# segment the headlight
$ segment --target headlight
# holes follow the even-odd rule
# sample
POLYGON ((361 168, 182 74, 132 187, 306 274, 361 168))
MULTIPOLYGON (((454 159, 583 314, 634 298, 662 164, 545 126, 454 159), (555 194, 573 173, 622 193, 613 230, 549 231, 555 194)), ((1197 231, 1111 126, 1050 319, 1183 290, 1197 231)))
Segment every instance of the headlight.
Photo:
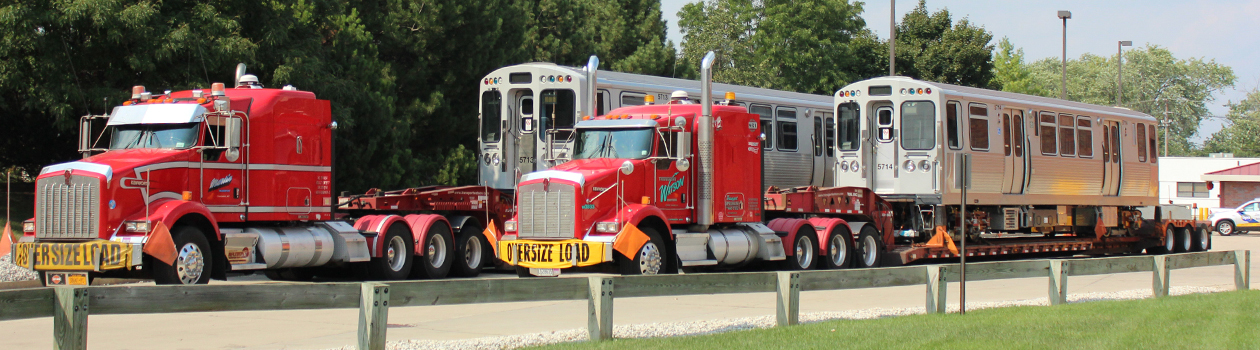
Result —
POLYGON ((618 226, 619 226, 618 222, 598 222, 596 225, 596 231, 603 233, 618 233, 618 226))
POLYGON ((925 172, 929 172, 930 171, 932 166, 930 162, 928 160, 924 160, 919 163, 919 168, 925 172))
POLYGON ((35 223, 33 222, 23 222, 23 231, 27 233, 33 233, 35 230, 35 223))
POLYGON ((915 170, 915 165, 914 161, 910 160, 908 160, 904 162, 903 167, 907 172, 911 172, 915 170))
POLYGON ((849 169, 849 163, 847 162, 842 162, 844 161, 840 162, 840 167, 841 171, 843 171, 847 172, 849 169))
POLYGON ((860 171, 860 169, 859 164, 857 160, 854 160, 850 161, 850 166, 849 166, 852 171, 856 172, 860 171))
POLYGON ((124 223, 125 231, 130 232, 149 232, 150 223, 146 221, 129 221, 124 223))
POLYGON ((504 223, 504 230, 507 232, 516 232, 517 230, 517 221, 513 220, 509 220, 504 223))

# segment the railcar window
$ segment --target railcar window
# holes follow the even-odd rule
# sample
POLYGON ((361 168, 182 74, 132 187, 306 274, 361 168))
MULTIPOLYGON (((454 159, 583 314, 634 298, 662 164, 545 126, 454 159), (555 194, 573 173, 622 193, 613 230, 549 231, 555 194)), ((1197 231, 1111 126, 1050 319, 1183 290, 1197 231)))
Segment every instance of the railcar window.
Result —
POLYGON ((845 151, 851 151, 858 150, 860 145, 860 114, 859 108, 857 103, 845 103, 838 106, 839 115, 838 118, 838 133, 840 150, 845 151))
POLYGON ((787 108, 779 107, 776 112, 776 117, 779 119, 797 119, 797 112, 796 108, 787 108))
POLYGON ((822 117, 818 116, 815 116, 813 122, 812 138, 814 146, 814 156, 818 157, 822 156, 823 152, 823 145, 824 139, 818 136, 823 129, 822 126, 822 117))
POLYGON ((1156 129, 1154 124, 1148 125, 1149 151, 1149 160, 1151 163, 1155 163, 1158 154, 1157 149, 1156 129))
POLYGON ((1074 123, 1075 119, 1073 116, 1065 114, 1059 114, 1059 152, 1062 156, 1069 157, 1075 155, 1075 148, 1076 144, 1074 123))
POLYGON ((988 122, 987 118, 988 112, 987 106, 982 104, 973 104, 969 106, 970 115, 969 122, 970 146, 972 150, 988 151, 989 147, 988 122))
POLYGON ((609 92, 606 90, 600 90, 596 97, 597 100, 596 103, 597 104, 595 116, 600 116, 605 115, 607 110, 605 104, 608 99, 609 92))
POLYGON ((482 93, 481 124, 481 136, 482 142, 496 142, 500 141, 502 104, 502 94, 498 91, 487 91, 482 93))
POLYGON ((947 144, 950 149, 961 149, 960 135, 961 137, 959 117, 960 107, 959 102, 951 101, 947 103, 946 113, 947 112, 946 120, 947 134, 947 144))
POLYGON ((1025 132, 1023 115, 1017 111, 1013 119, 1013 126, 1010 132, 1014 141, 1013 149, 1016 157, 1023 157, 1024 155, 1025 132))
POLYGON ((1110 134, 1108 131, 1108 127, 1103 123, 1101 133, 1103 138, 1101 143, 1102 159, 1103 163, 1109 162, 1111 157, 1110 150, 1110 134))
POLYGON ((835 155, 836 139, 836 130, 835 120, 828 114, 824 114, 826 153, 827 157, 832 157, 835 155))
POLYGON ((1011 126, 1011 122, 1010 115, 1006 113, 1002 113, 1002 123, 1001 128, 1006 130, 1005 131, 1002 138, 1004 143, 1004 156, 1010 156, 1012 152, 1011 147, 1011 138, 1013 131, 1011 126))
POLYGON ((1111 161, 1114 163, 1119 163, 1120 161, 1121 150, 1120 145, 1120 138, 1119 127, 1116 125, 1110 125, 1110 138, 1111 143, 1110 148, 1112 156, 1111 157, 1111 161))
POLYGON ((778 149, 781 151, 796 151, 798 146, 797 133, 797 122, 782 121, 778 121, 778 149))
POLYGON ((1145 141, 1146 139, 1146 125, 1143 123, 1136 123, 1136 135, 1138 154, 1138 162, 1145 162, 1147 159, 1147 145, 1145 141))
POLYGON ((901 104, 901 144, 903 149, 910 150, 929 150, 935 147, 935 106, 933 102, 927 101, 908 101, 901 104))
POLYGON ((540 127, 544 131, 539 133, 539 139, 545 139, 548 130, 558 130, 554 136, 556 140, 568 140, 572 135, 572 130, 574 126, 576 110, 576 95, 574 91, 570 89, 552 89, 543 91, 540 95, 542 100, 541 106, 540 127))
POLYGON ((773 148, 774 142, 774 124, 772 121, 772 113, 773 109, 767 105, 752 104, 749 108, 750 113, 757 114, 760 116, 761 122, 761 128, 766 139, 762 141, 763 149, 769 150, 773 148))
POLYGON ((1044 155, 1057 155, 1056 122, 1054 114, 1049 112, 1041 112, 1039 116, 1039 126, 1041 142, 1041 153, 1044 155))
POLYGON ((1080 116, 1077 122, 1077 152, 1079 157, 1086 158, 1092 158, 1092 131, 1090 118, 1086 116, 1080 116))
POLYGON ((645 101, 645 94, 641 93, 633 92, 622 92, 620 99, 620 106, 635 106, 644 105, 645 101))

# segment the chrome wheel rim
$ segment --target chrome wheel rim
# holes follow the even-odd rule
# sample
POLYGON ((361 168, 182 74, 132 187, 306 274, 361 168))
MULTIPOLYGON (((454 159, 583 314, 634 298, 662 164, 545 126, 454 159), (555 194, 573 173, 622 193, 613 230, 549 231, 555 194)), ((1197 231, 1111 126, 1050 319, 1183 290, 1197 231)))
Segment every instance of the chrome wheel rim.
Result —
POLYGON ((442 235, 436 235, 436 234, 429 237, 429 243, 426 248, 427 258, 431 266, 435 267, 439 267, 443 265, 447 255, 445 239, 442 235))
POLYGON ((1187 229, 1183 229, 1182 231, 1181 240, 1183 252, 1184 251, 1188 252, 1192 250, 1192 242, 1191 231, 1187 229))
POLYGON ((829 248, 830 259, 831 259, 833 265, 840 266, 847 258, 848 249, 846 240, 842 236, 836 235, 831 237, 829 248))
POLYGON ((1219 224, 1218 223, 1217 230, 1223 235, 1228 235, 1232 233, 1233 229, 1232 225, 1227 222, 1223 222, 1219 224))
POLYGON ((175 264, 177 274, 182 284, 195 284, 201 279, 205 266, 204 255, 198 246, 193 243, 186 243, 180 249, 175 264))
POLYGON ((1209 234, 1202 230, 1198 230, 1194 231, 1198 234, 1199 243, 1202 250, 1206 251, 1209 247, 1209 234))
POLYGON ((808 267, 811 265, 813 257, 813 250, 808 248, 812 245, 812 240, 807 236, 801 236, 797 241, 794 252, 797 266, 803 268, 808 267))
POLYGON ((1173 230, 1170 229, 1166 231, 1165 245, 1165 249, 1169 252, 1173 252, 1176 247, 1176 236, 1173 230))
POLYGON ((466 265, 470 268, 474 269, 480 267, 482 256, 482 249, 479 238, 472 236, 467 239, 465 246, 464 257, 466 265))
POLYGON ((876 258, 877 243, 874 236, 867 235, 863 239, 862 249, 863 253, 863 261, 866 266, 874 266, 876 258))
POLYGON ((639 273, 646 275, 652 275, 661 273, 662 261, 662 255, 657 245, 651 242, 647 242, 641 249, 638 256, 639 258, 639 273))
POLYGON ((406 245, 402 236, 395 236, 390 239, 387 247, 386 256, 388 264, 391 270, 396 271, 401 271, 405 265, 406 259, 406 245))

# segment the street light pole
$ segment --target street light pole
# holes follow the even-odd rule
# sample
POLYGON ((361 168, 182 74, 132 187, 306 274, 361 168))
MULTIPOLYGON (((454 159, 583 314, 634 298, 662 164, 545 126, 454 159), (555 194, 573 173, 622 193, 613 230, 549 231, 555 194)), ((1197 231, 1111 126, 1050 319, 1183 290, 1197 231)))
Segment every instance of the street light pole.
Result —
POLYGON ((1062 68, 1062 82, 1060 98, 1066 101, 1066 21, 1071 18, 1071 11, 1058 11, 1058 16, 1063 22, 1062 68))
POLYGON ((889 68, 889 76, 895 76, 895 52, 896 30, 895 26, 896 22, 895 17, 895 0, 890 0, 890 29, 889 52, 890 59, 889 68))
POLYGON ((1122 47, 1132 45, 1132 41, 1118 41, 1118 55, 1117 59, 1118 71, 1118 84, 1116 102, 1116 106, 1123 106, 1122 100, 1123 96, 1123 89, 1122 66, 1123 57, 1122 56, 1122 47))

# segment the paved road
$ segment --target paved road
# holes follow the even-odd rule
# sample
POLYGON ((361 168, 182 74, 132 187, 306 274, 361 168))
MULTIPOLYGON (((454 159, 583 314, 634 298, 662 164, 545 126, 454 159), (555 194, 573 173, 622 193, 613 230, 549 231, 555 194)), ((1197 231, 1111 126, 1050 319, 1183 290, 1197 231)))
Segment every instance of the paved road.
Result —
MULTIPOLYGON (((89 344, 92 349, 325 349, 355 344, 358 309, 275 311, 91 316, 89 322, 89 344)), ((421 339, 444 340, 545 332, 586 327, 586 301, 561 301, 390 308, 388 338, 392 340, 421 339)), ((772 315, 776 312, 774 295, 770 293, 691 296, 617 299, 614 312, 616 323, 622 325, 659 322, 692 321, 772 315)), ((876 308, 923 307, 925 290, 922 286, 885 288, 802 293, 801 312, 842 311, 876 308)), ((1046 278, 1029 278, 968 283, 968 302, 978 302, 1046 298, 1046 278)), ((52 318, 37 319, 0 322, 0 349, 47 349, 52 347, 52 318)), ((1151 288, 1151 274, 1145 273, 1072 277, 1069 281, 1069 293, 1110 292, 1151 288)), ((1233 287, 1232 266, 1217 266, 1172 271, 1172 286, 1233 287)), ((1226 237, 1214 236, 1214 250, 1249 249, 1260 253, 1260 234, 1226 237)), ((949 301, 952 306, 958 302, 958 288, 955 282, 949 292, 949 301)), ((235 278, 225 283, 263 283, 253 278, 235 278)), ((515 278, 509 274, 488 274, 487 278, 515 278)), ((1252 261, 1253 269, 1259 264, 1256 258, 1252 261)))

